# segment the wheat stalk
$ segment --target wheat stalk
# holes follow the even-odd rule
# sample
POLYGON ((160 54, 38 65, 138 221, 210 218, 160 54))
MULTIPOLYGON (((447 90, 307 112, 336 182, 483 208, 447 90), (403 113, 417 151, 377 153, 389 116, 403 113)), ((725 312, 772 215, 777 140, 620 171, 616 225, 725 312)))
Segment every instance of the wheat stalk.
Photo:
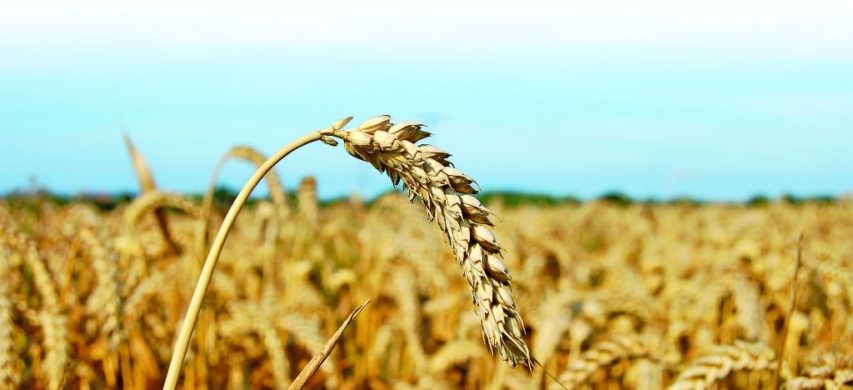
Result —
MULTIPOLYGON (((284 185, 278 174, 274 171, 270 171, 264 178, 269 188, 269 195, 273 203, 278 207, 278 211, 286 217, 289 212, 289 206, 287 202, 287 196, 284 185)), ((223 158, 232 158, 241 159, 254 165, 256 168, 261 166, 267 158, 259 151, 249 146, 241 145, 237 145, 230 149, 223 158)))
MULTIPOLYGON (((251 146, 237 145, 232 147, 220 158, 215 167, 202 201, 200 222, 196 235, 196 252, 200 255, 207 247, 209 243, 208 231, 213 207, 213 198, 220 173, 226 162, 232 159, 242 160, 248 162, 257 168, 261 167, 267 158, 259 151, 251 146)), ((279 176, 273 169, 265 175, 264 180, 268 186, 269 194, 274 206, 275 214, 272 219, 273 223, 269 228, 273 234, 270 244, 273 250, 269 252, 264 261, 264 272, 266 283, 264 287, 265 292, 272 292, 275 287, 274 282, 277 278, 277 269, 274 257, 274 251, 278 238, 279 225, 290 213, 290 208, 288 204, 285 188, 279 176)))
MULTIPOLYGON (((197 284, 190 301, 184 321, 181 325, 175 344, 166 379, 164 383, 164 389, 172 390, 176 387, 179 373, 185 357, 193 331, 197 322, 203 300, 209 285, 227 237, 239 214, 251 193, 261 180, 278 162, 298 148, 326 137, 323 131, 316 131, 307 134, 282 148, 265 161, 248 180, 235 199, 216 235, 203 265, 197 284)), ((323 130, 327 133, 335 128, 323 130)), ((206 220, 201 222, 206 225, 206 220)))
MULTIPOLYGON (((202 201, 201 212, 201 224, 197 233, 197 238, 198 252, 202 254, 208 243, 208 232, 209 220, 212 213, 213 205, 213 200, 220 173, 225 164, 231 159, 238 159, 248 162, 259 169, 267 159, 261 152, 251 146, 241 145, 236 145, 231 148, 220 158, 215 167, 202 201)), ((265 175, 264 179, 267 184, 269 191, 269 195, 276 207, 280 220, 289 215, 290 210, 287 201, 285 189, 280 178, 276 172, 272 170, 265 175)))
POLYGON ((297 198, 300 216, 311 226, 316 225, 319 211, 319 204, 317 196, 317 183, 315 178, 310 176, 305 176, 300 182, 297 192, 297 198))
POLYGON ((393 124, 389 116, 380 116, 365 121, 354 130, 346 131, 336 130, 331 134, 344 140, 344 149, 353 156, 369 163, 389 176, 393 184, 403 183, 410 194, 410 200, 420 197, 431 219, 436 220, 447 239, 469 285, 476 310, 481 322, 484 340, 492 351, 496 350, 503 360, 513 367, 518 363, 532 369, 532 360, 527 346, 522 337, 524 327, 512 296, 509 273, 501 258, 501 247, 491 230, 490 212, 473 196, 478 192, 472 185, 474 181, 453 167, 448 160, 450 154, 433 146, 415 144, 430 135, 421 124, 405 122, 393 124))
POLYGON ((278 287, 279 276, 277 264, 277 253, 278 243, 280 235, 279 231, 280 227, 279 213, 275 205, 268 202, 259 202, 256 209, 256 215, 260 229, 258 230, 259 246, 259 250, 262 258, 264 282, 263 288, 262 299, 266 301, 270 300, 277 291, 278 287))

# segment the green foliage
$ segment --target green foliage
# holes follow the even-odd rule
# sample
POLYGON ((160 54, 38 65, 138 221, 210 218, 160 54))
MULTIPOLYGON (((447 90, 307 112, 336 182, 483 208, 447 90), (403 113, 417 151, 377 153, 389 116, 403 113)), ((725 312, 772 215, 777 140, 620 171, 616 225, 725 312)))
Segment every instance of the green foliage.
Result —
POLYGON ((579 199, 572 197, 554 197, 549 195, 518 192, 488 192, 480 195, 479 198, 482 203, 489 204, 495 201, 502 202, 503 206, 514 207, 522 205, 545 206, 551 206, 566 203, 579 203, 579 199))
MULTIPOLYGON (((10 206, 21 209, 37 208, 38 204, 46 202, 57 205, 65 205, 75 202, 89 203, 103 211, 109 211, 136 198, 137 193, 128 191, 113 193, 85 193, 74 195, 65 195, 41 190, 27 192, 17 191, 8 193, 0 198, 8 202, 10 206)), ((574 196, 553 196, 545 194, 510 191, 483 192, 478 198, 486 205, 498 201, 507 207, 515 207, 525 205, 545 207, 566 204, 579 204, 584 201, 574 196)), ((653 198, 638 200, 618 191, 611 191, 599 196, 597 200, 623 206, 636 204, 655 205, 674 205, 699 206, 707 202, 683 196, 664 200, 653 198)), ((803 197, 791 194, 783 194, 778 201, 793 205, 810 204, 829 204, 835 202, 838 198, 828 195, 803 197)), ((217 186, 214 192, 214 206, 221 208, 228 208, 236 198, 238 191, 226 186, 217 186)), ((759 207, 767 205, 773 201, 769 197, 759 194, 742 203, 750 207, 759 207)), ((344 196, 320 201, 320 207, 347 201, 348 197, 344 196)), ((366 205, 370 206, 378 199, 390 193, 403 192, 395 188, 366 201, 366 205)), ((188 194, 189 198, 200 202, 203 197, 202 193, 188 194)), ((256 201, 256 197, 251 197, 247 203, 252 204, 256 201)), ((295 192, 288 193, 290 199, 295 199, 295 192)))
POLYGON ((623 193, 617 191, 613 191, 604 194, 598 198, 599 200, 615 204, 621 206, 627 206, 633 204, 634 200, 629 196, 623 193))
POLYGON ((233 190, 228 187, 224 186, 217 186, 214 191, 213 196, 213 203, 218 207, 229 207, 236 199, 238 192, 233 190))
POLYGON ((781 200, 785 203, 793 205, 799 205, 803 203, 804 202, 804 198, 794 195, 786 193, 781 198, 781 200))
POLYGON ((758 207, 765 206, 769 204, 770 200, 767 196, 763 195, 755 195, 746 201, 746 205, 752 207, 758 207))

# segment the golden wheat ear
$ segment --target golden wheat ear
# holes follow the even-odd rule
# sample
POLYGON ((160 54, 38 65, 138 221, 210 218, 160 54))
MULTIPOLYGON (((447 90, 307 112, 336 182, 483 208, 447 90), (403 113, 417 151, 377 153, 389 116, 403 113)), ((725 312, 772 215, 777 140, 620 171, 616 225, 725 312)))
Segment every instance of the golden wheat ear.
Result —
POLYGON ((565 388, 575 388, 587 383, 592 376, 599 370, 603 370, 621 361, 630 361, 648 358, 650 354, 645 345, 637 337, 617 337, 595 344, 581 355, 570 360, 568 364, 560 375, 558 383, 565 388))
POLYGON ((430 136, 422 124, 410 122, 392 123, 390 115, 382 115, 365 121, 352 130, 335 130, 330 134, 343 140, 345 150, 354 157, 369 163, 381 172, 386 173, 395 186, 402 182, 413 201, 417 196, 421 199, 431 220, 436 220, 451 248, 469 286, 477 314, 480 319, 484 340, 490 351, 495 352, 512 367, 520 364, 532 370, 533 365, 528 347, 523 339, 524 325, 512 294, 511 277, 502 257, 502 248, 492 231, 491 213, 475 196, 478 192, 474 185, 474 180, 453 167, 449 160, 450 154, 434 146, 417 143, 430 136))
POLYGON ((715 383, 727 377, 735 371, 750 372, 774 370, 778 363, 774 351, 762 343, 750 343, 739 341, 732 345, 716 345, 706 354, 696 359, 680 373, 674 382, 670 385, 669 390, 710 389, 715 383))
MULTIPOLYGON (((157 190, 157 186, 150 168, 142 155, 132 141, 129 135, 125 131, 123 138, 129 153, 131 160, 142 194, 148 193, 157 190)), ((173 254, 179 254, 179 248, 169 231, 169 226, 167 217, 163 208, 158 207, 153 210, 160 230, 164 239, 166 240, 169 250, 173 254)))

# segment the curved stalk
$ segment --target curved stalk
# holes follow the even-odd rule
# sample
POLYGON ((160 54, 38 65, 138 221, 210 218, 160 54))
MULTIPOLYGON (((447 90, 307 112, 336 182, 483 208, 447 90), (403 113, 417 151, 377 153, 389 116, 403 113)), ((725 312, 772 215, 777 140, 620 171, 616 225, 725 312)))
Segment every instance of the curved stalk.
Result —
MULTIPOLYGON (((213 172, 202 202, 202 211, 201 222, 198 228, 196 240, 196 251, 200 257, 208 247, 209 239, 208 228, 210 224, 210 217, 212 213, 213 201, 217 183, 221 172, 227 162, 232 159, 240 159, 253 164, 256 168, 262 164, 267 159, 261 153, 248 146, 239 146, 234 146, 221 156, 217 163, 213 172)), ((267 183, 269 190, 269 195, 276 207, 278 216, 276 221, 279 222, 288 214, 288 208, 285 191, 278 176, 273 173, 266 174, 264 179, 267 183)))
POLYGON ((265 175, 282 159, 295 150, 305 145, 321 139, 335 129, 335 125, 331 128, 309 133, 283 147, 263 163, 248 180, 231 206, 218 231, 204 264, 174 346, 173 353, 163 389, 168 390, 175 389, 181 368, 199 315, 200 309, 214 270, 228 235, 238 215, 251 193, 265 175))
POLYGON ((200 218, 201 222, 197 231, 196 244, 197 256, 201 256, 208 244, 209 233, 208 232, 210 215, 212 214, 212 207, 215 188, 221 171, 227 161, 227 156, 223 156, 218 161, 214 169, 207 189, 202 200, 201 213, 200 218))

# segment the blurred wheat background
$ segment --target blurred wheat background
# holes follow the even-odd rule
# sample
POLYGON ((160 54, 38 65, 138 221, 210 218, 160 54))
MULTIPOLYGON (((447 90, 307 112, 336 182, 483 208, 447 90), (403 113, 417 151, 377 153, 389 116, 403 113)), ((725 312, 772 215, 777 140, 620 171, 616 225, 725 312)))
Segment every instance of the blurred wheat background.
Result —
MULTIPOLYGON (((550 205, 504 205, 499 197, 488 204, 499 220, 495 232, 501 237, 532 354, 565 385, 586 388, 769 388, 777 366, 783 383, 792 388, 842 388, 853 381, 853 328, 851 318, 853 240, 853 202, 793 204, 780 201, 763 205, 621 204, 610 201, 550 205), (794 283, 799 234, 803 234, 799 279, 794 283), (790 316, 792 288, 798 293, 790 316), (777 353, 784 342, 786 355, 780 360, 777 353)), ((399 194, 388 194, 368 204, 357 197, 320 206, 313 178, 304 178, 297 192, 282 203, 260 199, 240 216, 213 280, 183 373, 183 388, 285 388, 354 307, 371 297, 374 301, 351 326, 309 387, 350 389, 561 388, 539 370, 512 369, 490 355, 482 339, 478 318, 471 310, 469 290, 437 228, 424 222, 426 214, 399 194)), ((107 212, 85 202, 60 205, 38 197, 0 202, 0 270, 0 386, 36 388, 152 388, 162 384, 176 329, 182 317, 204 253, 195 251, 201 203, 176 195, 152 192, 107 212), (157 208, 168 221, 169 243, 158 225, 157 208)), ((222 219, 221 204, 211 218, 222 219)))

